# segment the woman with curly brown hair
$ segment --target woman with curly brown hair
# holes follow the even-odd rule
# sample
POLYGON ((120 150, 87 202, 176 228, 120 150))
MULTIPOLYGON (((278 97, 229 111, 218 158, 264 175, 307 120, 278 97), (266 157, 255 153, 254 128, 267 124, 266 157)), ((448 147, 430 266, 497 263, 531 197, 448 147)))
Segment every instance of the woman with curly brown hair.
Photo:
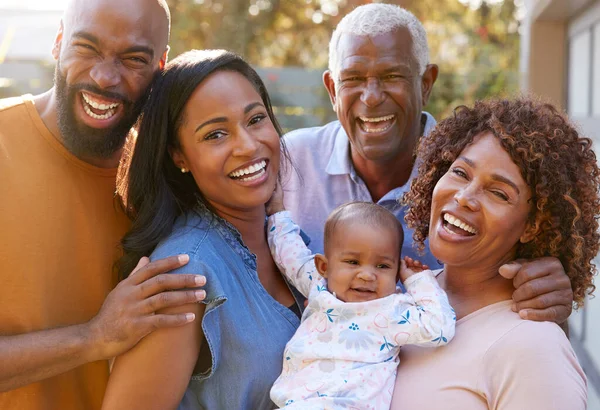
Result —
POLYGON ((419 148, 421 163, 418 175, 405 199, 410 206, 405 219, 415 229, 414 240, 422 248, 428 236, 431 253, 445 264, 438 278, 456 311, 457 320, 455 340, 448 345, 435 350, 409 346, 402 351, 398 376, 391 409, 586 409, 586 379, 566 336, 555 323, 522 320, 511 310, 513 283, 499 274, 499 267, 514 258, 559 257, 570 279, 576 304, 582 307, 585 295, 595 290, 591 280, 596 270, 592 261, 599 248, 598 226, 600 173, 590 139, 581 137, 568 120, 550 105, 522 98, 513 101, 497 100, 478 102, 473 108, 459 107, 453 116, 441 122, 419 148))

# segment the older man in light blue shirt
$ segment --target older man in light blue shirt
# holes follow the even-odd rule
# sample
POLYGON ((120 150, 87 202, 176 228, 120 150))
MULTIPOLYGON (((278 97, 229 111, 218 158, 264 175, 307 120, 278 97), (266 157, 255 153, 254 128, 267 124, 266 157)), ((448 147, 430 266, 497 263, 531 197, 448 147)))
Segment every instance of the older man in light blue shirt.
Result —
MULTIPOLYGON (((339 121, 334 121, 324 126, 297 130, 289 133, 285 137, 285 141, 296 170, 292 169, 283 179, 285 208, 292 212, 298 224, 310 238, 309 248, 316 253, 323 253, 323 229, 326 218, 335 207, 350 201, 374 201, 365 183, 357 173, 350 156, 350 144, 347 136, 339 121)), ((419 255, 412 245, 412 231, 405 226, 404 221, 404 207, 397 201, 409 189, 411 180, 417 174, 417 167, 414 166, 409 179, 404 185, 392 189, 376 202, 395 214, 398 219, 403 222, 404 230, 404 242, 401 254, 419 259, 432 267, 439 267, 437 260, 432 256, 427 248, 424 255, 419 255)), ((423 113, 424 132, 426 136, 437 122, 429 113, 423 113)))
POLYGON ((404 209, 398 201, 417 172, 414 155, 420 136, 429 133, 435 124, 433 117, 422 111, 437 77, 438 67, 429 63, 428 48, 424 28, 414 15, 397 6, 382 4, 371 4, 359 7, 342 19, 331 38, 329 68, 323 78, 338 120, 321 127, 302 129, 286 134, 285 139, 295 169, 290 169, 283 178, 284 202, 301 228, 311 239, 309 246, 313 252, 323 252, 323 229, 326 218, 335 207, 350 201, 365 201, 376 202, 394 213, 405 227, 403 254, 416 258, 434 268, 440 266, 426 248, 425 255, 419 255, 412 246, 412 233, 404 224, 404 209))

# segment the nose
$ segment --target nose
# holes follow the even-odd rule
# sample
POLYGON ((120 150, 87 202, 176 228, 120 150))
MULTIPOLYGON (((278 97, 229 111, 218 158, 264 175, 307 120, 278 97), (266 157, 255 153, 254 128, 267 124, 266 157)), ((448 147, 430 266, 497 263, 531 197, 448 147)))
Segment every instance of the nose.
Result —
POLYGON ((379 79, 375 77, 368 77, 365 85, 361 95, 361 101, 366 105, 370 107, 374 107, 382 103, 385 98, 381 83, 379 79))
POLYGON ((103 60, 96 64, 92 68, 90 72, 90 76, 95 83, 102 89, 109 89, 118 85, 121 78, 119 70, 114 61, 108 60, 103 60))
POLYGON ((376 275, 372 268, 368 267, 364 266, 357 275, 357 278, 361 279, 368 282, 377 280, 376 279, 376 275))
POLYGON ((479 201, 477 197, 479 195, 480 189, 474 184, 471 183, 456 191, 455 196, 454 195, 455 200, 459 206, 467 208, 472 211, 477 211, 480 209, 480 205, 479 201))
POLYGON ((260 143, 257 137, 251 133, 246 129, 242 128, 238 133, 235 146, 233 152, 234 156, 247 156, 251 157, 259 149, 260 143))

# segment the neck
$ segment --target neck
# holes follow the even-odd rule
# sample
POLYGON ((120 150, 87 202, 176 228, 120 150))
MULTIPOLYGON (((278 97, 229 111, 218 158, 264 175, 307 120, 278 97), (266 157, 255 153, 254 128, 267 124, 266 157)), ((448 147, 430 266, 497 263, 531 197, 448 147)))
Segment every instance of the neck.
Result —
MULTIPOLYGON (((415 153, 419 138, 410 138, 411 144, 403 148, 398 156, 392 159, 388 159, 381 161, 372 161, 364 158, 351 147, 351 159, 354 167, 357 173, 365 183, 373 201, 377 202, 390 191, 396 188, 403 186, 408 183, 414 167, 416 157, 415 153)), ((424 132, 424 124, 419 120, 418 125, 415 131, 421 137, 424 132)))
POLYGON ((103 158, 84 156, 80 156, 73 153, 65 143, 60 131, 58 123, 57 105, 56 100, 55 89, 53 88, 42 94, 35 96, 33 100, 36 109, 46 127, 53 136, 70 152, 86 163, 101 168, 116 168, 119 164, 122 152, 120 149, 109 158, 103 158))
POLYGON ((511 280, 504 279, 498 272, 498 269, 504 262, 503 263, 486 268, 467 268, 444 265, 444 270, 440 275, 439 282, 448 295, 450 302, 456 312, 457 320, 484 307, 498 302, 511 299, 514 288, 511 280))
POLYGON ((373 201, 378 202, 382 197, 395 188, 405 185, 408 181, 412 172, 415 161, 411 150, 406 150, 397 158, 390 161, 382 162, 378 162, 367 160, 362 157, 352 149, 351 152, 352 162, 357 173, 365 183, 373 201))
POLYGON ((218 215, 230 223, 239 231, 246 246, 252 250, 266 242, 265 223, 266 214, 264 206, 257 207, 251 210, 238 210, 224 207, 213 204, 212 205, 218 215))

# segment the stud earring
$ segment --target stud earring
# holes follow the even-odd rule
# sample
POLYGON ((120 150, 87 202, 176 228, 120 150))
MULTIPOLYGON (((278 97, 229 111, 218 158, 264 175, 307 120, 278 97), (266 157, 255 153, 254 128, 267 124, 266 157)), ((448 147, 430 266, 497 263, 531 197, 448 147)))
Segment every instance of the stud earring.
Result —
POLYGON ((181 170, 181 173, 186 173, 190 171, 184 167, 183 167, 179 170, 181 170))

